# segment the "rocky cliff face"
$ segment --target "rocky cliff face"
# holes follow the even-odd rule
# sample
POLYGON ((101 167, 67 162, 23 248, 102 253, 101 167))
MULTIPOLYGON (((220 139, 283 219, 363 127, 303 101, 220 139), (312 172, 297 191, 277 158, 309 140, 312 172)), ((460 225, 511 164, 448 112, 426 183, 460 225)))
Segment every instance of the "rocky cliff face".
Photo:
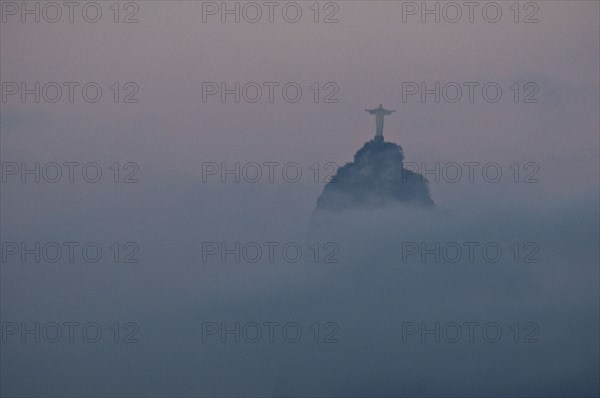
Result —
POLYGON ((400 204, 424 207, 433 207, 434 203, 430 197, 428 183, 426 179, 420 175, 404 168, 404 157, 402 147, 393 143, 373 140, 368 142, 355 154, 353 162, 347 164, 339 169, 334 177, 325 187, 317 202, 317 211, 337 211, 355 208, 382 207, 400 204))

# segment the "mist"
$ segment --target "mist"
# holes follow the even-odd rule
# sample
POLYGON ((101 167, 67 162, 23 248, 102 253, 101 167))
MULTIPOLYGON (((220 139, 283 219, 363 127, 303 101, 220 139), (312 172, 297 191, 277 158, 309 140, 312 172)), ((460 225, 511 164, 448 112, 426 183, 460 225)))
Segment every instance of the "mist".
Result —
POLYGON ((328 396, 485 397, 512 396, 593 397, 599 392, 599 158, 599 57, 598 2, 539 2, 538 24, 515 23, 507 2, 501 21, 420 22, 420 14, 403 14, 402 2, 337 2, 339 23, 321 23, 331 11, 320 1, 319 24, 306 3, 302 21, 221 22, 219 13, 202 22, 202 2, 153 2, 137 2, 139 23, 124 24, 125 8, 117 24, 107 2, 100 22, 21 23, 19 15, 3 14, 0 34, 2 81, 0 170, 1 234, 1 395, 15 397, 232 397, 328 396), (317 201, 332 178, 374 134, 373 118, 363 111, 381 104, 397 112, 385 118, 385 140, 402 147, 404 166, 427 179, 433 207, 388 206, 316 213, 317 201), (24 81, 31 90, 35 83, 96 82, 104 92, 96 104, 78 96, 53 103, 16 92, 24 81), (481 96, 454 102, 402 91, 407 87, 465 87, 465 81, 502 86, 503 99, 492 103, 481 96), (203 88, 232 88, 239 84, 278 82, 275 100, 234 101, 235 95, 208 94, 203 88), (278 91, 291 81, 303 89, 303 99, 291 103, 278 91))

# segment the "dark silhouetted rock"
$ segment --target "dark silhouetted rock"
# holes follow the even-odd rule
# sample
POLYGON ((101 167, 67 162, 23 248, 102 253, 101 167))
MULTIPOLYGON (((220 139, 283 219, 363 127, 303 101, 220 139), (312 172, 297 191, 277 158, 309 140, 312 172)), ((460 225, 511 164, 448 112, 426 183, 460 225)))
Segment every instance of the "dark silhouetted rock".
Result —
POLYGON ((399 145, 381 140, 370 140, 354 155, 354 161, 340 168, 332 179, 325 187, 317 202, 317 212, 324 210, 333 211, 357 208, 384 207, 398 204, 425 207, 433 207, 434 203, 430 197, 428 183, 426 179, 420 175, 404 168, 403 162, 404 158, 403 151, 399 145))

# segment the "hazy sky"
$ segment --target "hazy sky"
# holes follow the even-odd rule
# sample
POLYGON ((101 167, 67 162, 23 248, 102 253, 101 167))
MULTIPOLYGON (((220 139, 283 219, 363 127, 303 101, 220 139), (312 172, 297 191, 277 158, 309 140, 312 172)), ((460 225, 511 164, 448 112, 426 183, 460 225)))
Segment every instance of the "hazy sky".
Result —
MULTIPOLYGON (((537 3, 539 8, 533 15, 539 23, 516 23, 508 4, 502 3, 502 17, 496 24, 484 21, 481 6, 474 9, 474 22, 469 24, 467 8, 458 23, 419 21, 419 16, 407 15, 403 24, 402 2, 338 2, 337 23, 313 23, 314 13, 304 1, 302 19, 294 24, 285 22, 278 7, 271 24, 265 15, 258 23, 219 21, 220 13, 202 22, 202 2, 139 2, 138 23, 113 23, 113 12, 103 3, 103 16, 97 24, 86 23, 75 9, 75 23, 67 23, 67 11, 58 23, 19 23, 19 13, 2 24, 2 80, 13 82, 97 82, 105 89, 101 102, 91 105, 78 98, 73 105, 62 100, 57 104, 20 104, 16 95, 3 104, 3 149, 13 157, 36 157, 127 158, 145 169, 195 178, 198 161, 331 161, 343 164, 374 131, 374 119, 363 111, 380 103, 397 112, 386 120, 386 138, 404 146, 408 161, 423 162, 469 161, 538 162, 543 176, 582 196, 590 192, 586 182, 598 180, 598 46, 597 3, 556 1, 537 3), (225 105, 215 96, 202 103, 202 82, 278 83, 297 82, 304 90, 300 102, 287 104, 278 90, 273 105, 266 101, 267 92, 259 103, 233 103, 231 95, 225 105), (460 103, 434 103, 432 95, 424 105, 417 94, 402 104, 402 82, 462 84, 469 81, 480 82, 473 104, 468 103, 466 90, 460 103), (113 104, 109 85, 133 81, 139 85, 138 104, 113 104), (313 103, 312 83, 337 83, 339 103, 313 103), (510 85, 538 84, 537 104, 514 103, 510 85), (482 99, 481 85, 497 81, 504 91, 500 102, 491 105, 482 99)), ((520 20, 535 10, 521 9, 520 20)), ((321 20, 335 9, 320 10, 321 20)), ((120 19, 134 9, 121 10, 120 19)), ((322 97, 331 91, 321 88, 322 97)))

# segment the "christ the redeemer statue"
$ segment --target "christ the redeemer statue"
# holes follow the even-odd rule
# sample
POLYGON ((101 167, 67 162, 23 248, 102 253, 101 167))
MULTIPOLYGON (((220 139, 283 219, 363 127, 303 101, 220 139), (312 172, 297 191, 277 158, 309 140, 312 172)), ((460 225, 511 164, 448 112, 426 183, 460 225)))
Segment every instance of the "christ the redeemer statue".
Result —
POLYGON ((382 142, 383 140, 384 116, 392 114, 396 110, 387 110, 382 107, 382 104, 379 104, 379 107, 374 109, 368 109, 364 110, 371 114, 376 115, 376 127, 375 142, 382 142))

